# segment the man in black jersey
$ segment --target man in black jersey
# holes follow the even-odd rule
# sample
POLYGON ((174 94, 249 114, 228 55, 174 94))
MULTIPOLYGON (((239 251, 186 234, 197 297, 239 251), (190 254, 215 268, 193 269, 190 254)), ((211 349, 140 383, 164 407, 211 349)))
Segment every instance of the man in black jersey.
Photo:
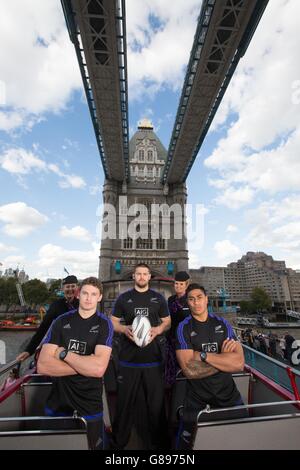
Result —
POLYGON ((161 345, 162 335, 170 326, 170 317, 167 304, 162 295, 149 288, 149 282, 151 278, 150 268, 145 264, 140 263, 136 266, 133 274, 134 288, 120 295, 115 304, 111 318, 116 332, 121 334, 121 347, 119 357, 118 388, 116 417, 113 424, 114 446, 120 449, 124 448, 128 443, 134 422, 134 416, 138 414, 143 420, 144 426, 143 433, 148 433, 146 446, 152 449, 163 448, 166 444, 166 437, 167 429, 165 412, 163 370, 163 354, 161 345), (143 348, 136 345, 134 341, 131 326, 134 318, 139 315, 146 316, 151 323, 151 342, 143 348), (141 409, 136 409, 138 400, 143 395, 146 406, 141 405, 141 409), (124 323, 120 323, 122 318, 124 323), (147 421, 149 425, 147 430, 147 421))
POLYGON ((45 411, 47 416, 71 416, 75 413, 85 419, 88 424, 89 445, 91 449, 99 450, 103 448, 104 437, 103 430, 102 378, 109 362, 111 351, 113 332, 112 322, 103 314, 97 311, 97 303, 102 299, 102 286, 98 278, 90 277, 82 282, 79 299, 79 308, 63 314, 53 322, 43 343, 37 366, 38 373, 44 374, 53 377, 53 384, 51 392, 48 398, 45 411))
POLYGON ((174 285, 175 295, 170 296, 168 299, 168 305, 171 318, 171 327, 167 334, 165 376, 165 381, 167 386, 172 386, 175 382, 177 371, 179 368, 176 358, 175 347, 176 331, 180 322, 190 314, 190 313, 186 298, 186 290, 189 284, 190 277, 187 272, 183 271, 176 272, 174 285))
POLYGON ((77 277, 73 275, 70 275, 63 279, 63 286, 64 298, 59 299, 53 302, 50 306, 43 320, 38 329, 31 339, 25 351, 21 353, 17 356, 16 360, 24 361, 25 360, 34 353, 37 348, 46 334, 53 321, 62 314, 74 309, 78 308, 79 304, 79 300, 75 297, 78 289, 78 282, 77 277))
MULTIPOLYGON (((184 375, 188 378, 183 410, 183 414, 178 433, 177 448, 186 450, 192 446, 196 424, 197 413, 208 404, 213 408, 231 407, 243 404, 240 394, 230 373, 244 370, 244 356, 241 344, 237 341, 231 326, 225 319, 207 312, 208 298, 204 288, 198 284, 193 283, 187 289, 187 300, 191 314, 180 323, 177 329, 177 336, 176 351, 177 359, 184 375)), ((227 414, 225 418, 246 416, 244 410, 240 411, 236 410, 231 415, 227 414)))

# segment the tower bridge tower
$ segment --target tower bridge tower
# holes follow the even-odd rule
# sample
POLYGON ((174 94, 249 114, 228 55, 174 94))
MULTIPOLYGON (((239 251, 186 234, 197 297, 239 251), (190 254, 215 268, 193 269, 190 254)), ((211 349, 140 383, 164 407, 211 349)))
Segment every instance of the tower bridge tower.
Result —
POLYGON ((188 255, 185 231, 185 205, 187 197, 186 184, 182 183, 167 186, 162 184, 162 176, 166 161, 167 152, 154 131, 152 123, 144 118, 139 125, 129 144, 129 164, 130 176, 128 184, 107 179, 104 184, 103 193, 104 210, 102 224, 102 237, 100 253, 99 274, 101 280, 114 283, 131 279, 133 267, 140 262, 145 262, 150 266, 154 277, 159 278, 166 278, 172 276, 177 270, 188 270, 188 255))

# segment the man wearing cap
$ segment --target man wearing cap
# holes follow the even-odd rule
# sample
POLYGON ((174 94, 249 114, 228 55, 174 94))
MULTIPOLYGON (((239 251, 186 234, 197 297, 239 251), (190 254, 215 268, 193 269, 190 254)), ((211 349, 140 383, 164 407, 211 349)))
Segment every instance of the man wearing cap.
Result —
POLYGON ((163 354, 161 343, 164 334, 170 326, 170 317, 166 301, 161 294, 149 288, 151 274, 150 267, 146 264, 140 263, 135 266, 133 275, 134 283, 134 288, 121 294, 116 301, 111 319, 116 333, 121 333, 121 343, 119 360, 117 404, 113 428, 113 440, 112 444, 115 449, 124 449, 129 441, 133 427, 137 426, 140 436, 144 442, 144 446, 150 449, 162 449, 167 447, 167 426, 165 412, 165 403, 163 377, 163 354), (140 347, 135 343, 132 330, 133 319, 139 316, 144 316, 148 319, 152 327, 150 331, 150 342, 144 347, 140 347))
POLYGON ((41 342, 48 330, 54 320, 64 313, 73 310, 77 309, 79 305, 79 301, 76 297, 78 286, 78 282, 77 277, 73 275, 70 275, 63 279, 63 287, 64 297, 60 299, 53 302, 50 306, 48 311, 38 329, 34 335, 31 339, 25 351, 19 354, 16 359, 17 360, 23 361, 33 354, 41 342))
POLYGON ((165 377, 166 385, 172 386, 175 383, 176 373, 179 367, 177 363, 175 349, 175 338, 176 330, 180 322, 184 320, 190 313, 186 298, 186 290, 188 286, 190 277, 187 272, 183 271, 176 272, 174 287, 175 291, 175 295, 170 296, 168 299, 168 305, 171 317, 171 328, 167 334, 167 347, 166 354, 165 377))

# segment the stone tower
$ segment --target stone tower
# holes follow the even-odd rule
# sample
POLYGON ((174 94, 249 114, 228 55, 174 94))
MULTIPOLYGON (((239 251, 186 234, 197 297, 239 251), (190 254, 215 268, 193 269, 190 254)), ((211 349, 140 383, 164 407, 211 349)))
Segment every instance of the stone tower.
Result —
POLYGON ((131 278, 133 266, 140 262, 145 262, 150 266, 154 277, 161 278, 172 277, 177 270, 188 270, 188 256, 186 238, 184 228, 185 218, 184 211, 187 195, 185 184, 177 184, 167 187, 160 182, 167 155, 166 150, 153 130, 153 125, 146 118, 140 122, 137 131, 130 140, 129 153, 130 181, 126 184, 114 181, 105 181, 103 191, 104 210, 102 224, 102 237, 100 255, 99 276, 102 281, 110 281, 114 284, 131 278))

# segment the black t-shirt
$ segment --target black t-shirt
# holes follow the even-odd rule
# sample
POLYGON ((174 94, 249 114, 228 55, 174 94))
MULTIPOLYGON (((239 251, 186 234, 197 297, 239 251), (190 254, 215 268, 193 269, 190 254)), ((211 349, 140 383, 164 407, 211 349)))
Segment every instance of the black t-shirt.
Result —
POLYGON ((78 308, 79 306, 79 301, 76 297, 70 303, 66 298, 62 298, 53 302, 50 306, 42 322, 26 348, 26 351, 31 355, 33 354, 43 339, 47 332, 52 322, 62 314, 78 308))
MULTIPOLYGON (((235 335, 231 326, 226 320, 213 314, 209 313, 206 321, 202 322, 198 321, 191 315, 181 322, 177 328, 176 337, 176 350, 184 350, 203 351, 213 353, 220 353, 225 339, 236 339, 235 335)), ((206 403, 216 407, 233 406, 240 402, 241 398, 234 381, 230 373, 220 371, 214 375, 203 379, 198 379, 188 380, 188 388, 194 395, 198 397, 199 402, 206 403)))
POLYGON ((168 305, 171 317, 171 328, 168 333, 168 337, 169 336, 173 338, 175 337, 177 328, 180 322, 184 320, 190 314, 190 310, 187 303, 187 295, 178 298, 177 295, 173 295, 168 298, 168 305))
MULTIPOLYGON (((43 344, 47 343, 54 344, 67 349, 72 352, 82 355, 89 355, 93 354, 97 345, 104 345, 112 348, 113 326, 110 319, 103 314, 97 311, 94 315, 86 319, 82 318, 76 309, 60 316, 57 320, 53 322, 48 332, 43 344)), ((88 377, 78 374, 77 375, 58 377, 53 377, 53 386, 47 402, 47 406, 53 413, 71 415, 75 409, 81 416, 95 415, 102 411, 102 378, 92 377, 88 377)))
MULTIPOLYGON (((163 296, 155 291, 150 289, 145 292, 138 292, 134 288, 120 295, 116 301, 112 315, 118 318, 123 318, 125 325, 131 325, 135 317, 139 315, 146 316, 150 322, 151 326, 158 326, 161 322, 161 318, 168 317, 169 313, 167 303, 163 296)), ((162 362, 162 351, 160 341, 160 337, 156 337, 150 344, 142 348, 137 345, 123 334, 121 337, 121 346, 119 358, 121 365, 144 366, 162 362)))

